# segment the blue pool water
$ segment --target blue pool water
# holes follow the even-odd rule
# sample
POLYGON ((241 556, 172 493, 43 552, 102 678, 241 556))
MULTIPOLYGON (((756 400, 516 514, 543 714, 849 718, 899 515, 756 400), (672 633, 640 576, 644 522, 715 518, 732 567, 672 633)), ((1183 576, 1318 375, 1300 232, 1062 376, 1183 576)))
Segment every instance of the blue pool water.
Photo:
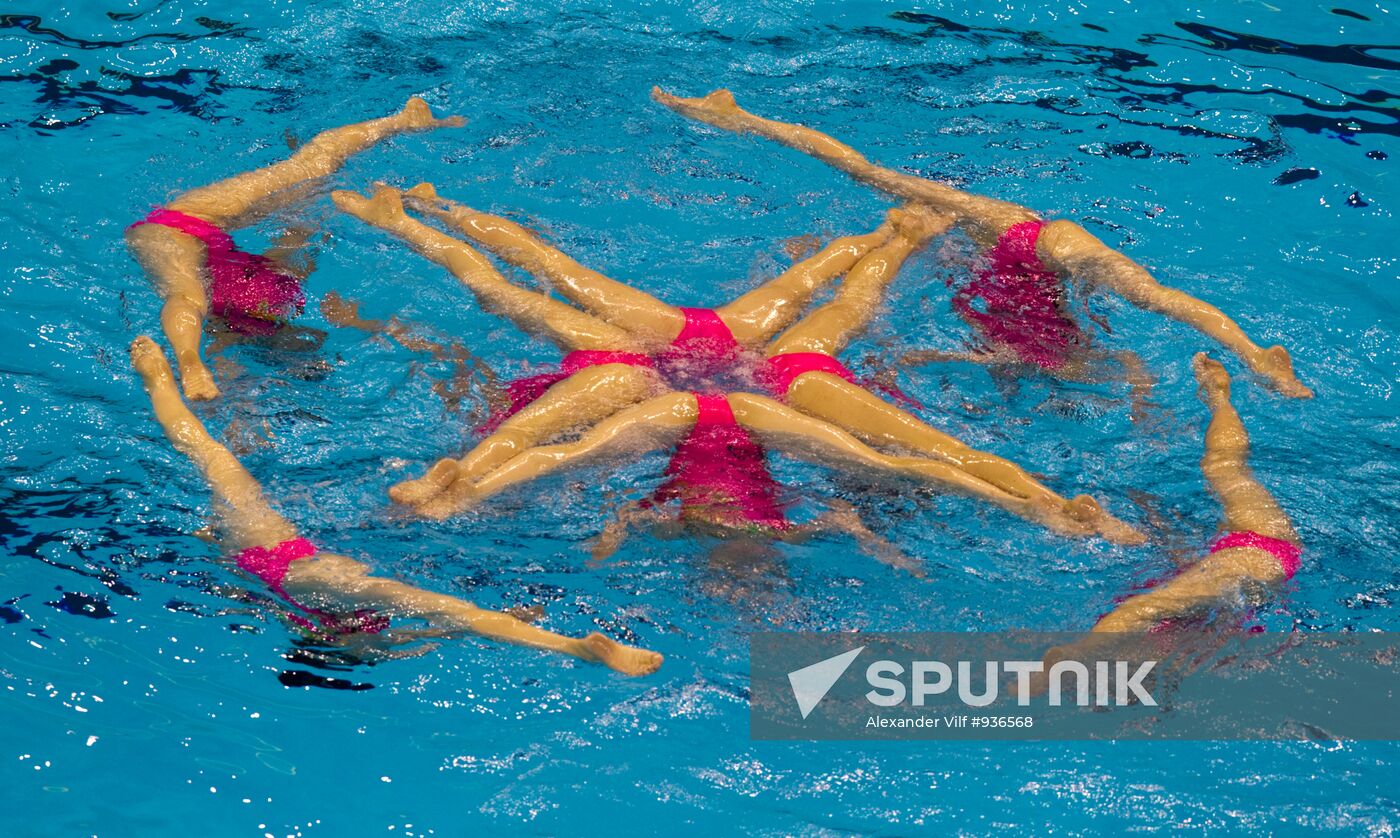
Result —
MULTIPOLYGON (((1258 341, 1288 345, 1316 400, 1286 401, 1242 376, 1235 400, 1255 437, 1255 469, 1293 514, 1308 548, 1298 584, 1258 617, 1268 627, 1314 631, 1397 630, 1400 533, 1396 232, 1400 26, 1384 4, 1354 0, 1169 4, 1112 0, 1066 3, 705 3, 670 11, 656 7, 323 0, 309 3, 89 2, 8 4, 0 22, 0 172, 6 229, 0 277, 0 498, 0 794, 6 835, 463 835, 476 825, 526 834, 734 831, 766 835, 1187 829, 1391 835, 1400 821, 1394 743, 800 744, 750 742, 747 726, 747 636, 757 630, 1084 628, 1125 588, 1163 572, 1213 533, 1218 512, 1197 470, 1204 416, 1186 363, 1203 338, 1103 295, 1083 301, 1113 324, 1107 346, 1137 349, 1160 378, 1156 420, 1134 427, 1117 385, 1000 384, 981 370, 950 365, 904 370, 901 381, 949 431, 1041 471, 1062 491, 1094 491, 1127 519, 1170 521, 1164 541, 1143 550, 1061 539, 961 500, 885 491, 859 501, 874 526, 931 568, 927 582, 889 571, 835 539, 782 548, 768 565, 745 569, 709 561, 710 542, 635 539, 606 567, 587 568, 585 547, 618 497, 657 478, 661 459, 547 481, 446 525, 407 520, 388 509, 385 488, 466 442, 472 397, 454 414, 431 391, 448 367, 353 330, 331 329, 321 349, 298 354, 239 345, 218 356, 224 399, 198 409, 309 536, 409 580, 489 605, 542 604, 548 628, 575 635, 596 629, 667 655, 659 674, 638 681, 548 655, 464 639, 419 658, 367 666, 299 646, 194 532, 209 514, 203 481, 161 436, 125 360, 131 336, 157 330, 158 299, 122 247, 121 228, 167 197, 284 155, 284 138, 392 111, 411 93, 471 120, 464 130, 395 140, 350 163, 335 183, 436 181, 445 193, 539 226, 582 261, 686 305, 716 304, 778 271, 787 238, 865 231, 890 202, 792 151, 694 126, 648 100, 652 83, 690 96, 727 85, 755 112, 819 125, 883 162, 1077 220, 1175 285, 1231 311, 1258 341)), ((465 344, 504 375, 553 360, 552 351, 475 309, 451 278, 320 203, 301 216, 329 234, 308 291, 357 299, 368 317, 397 316, 465 344)), ((957 348, 966 337, 947 311, 946 260, 932 251, 906 268, 886 317, 849 357, 887 359, 908 348, 957 348)), ((862 497, 859 482, 784 461, 779 473, 803 498, 862 497)), ((253 247, 277 232, 272 223, 238 235, 253 247)))

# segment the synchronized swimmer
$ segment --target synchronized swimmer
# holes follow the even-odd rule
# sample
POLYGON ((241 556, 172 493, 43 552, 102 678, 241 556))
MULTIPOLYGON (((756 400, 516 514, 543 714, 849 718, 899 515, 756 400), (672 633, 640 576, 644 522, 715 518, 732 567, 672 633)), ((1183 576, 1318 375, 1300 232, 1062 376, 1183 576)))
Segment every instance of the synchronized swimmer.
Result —
MULTIPOLYGON (((1063 498, 1014 462, 968 446, 920 418, 921 406, 904 392, 857 376, 838 357, 867 327, 908 257, 957 226, 985 249, 987 265, 954 292, 953 309, 977 330, 982 346, 958 358, 1036 369, 1079 380, 1107 358, 1066 311, 1064 282, 1077 278, 1113 289, 1137 305, 1170 315, 1215 338, 1285 395, 1309 397, 1283 348, 1260 349, 1219 309, 1157 283, 1146 271, 1069 221, 1042 221, 1027 209, 877 166, 819 131, 749 115, 722 89, 700 99, 681 99, 657 90, 654 97, 684 114, 729 130, 756 133, 807 152, 906 202, 869 233, 838 238, 761 286, 717 308, 679 308, 583 266, 523 226, 443 198, 426 182, 404 192, 380 183, 369 198, 349 190, 331 193, 337 208, 394 237, 453 274, 484 308, 564 351, 558 370, 512 381, 473 448, 391 488, 391 499, 433 520, 458 514, 509 488, 604 457, 616 461, 654 450, 672 451, 663 482, 647 499, 624 506, 594 544, 595 557, 612 553, 633 526, 743 540, 794 541, 832 533, 850 536, 877 560, 921 576, 923 566, 865 525, 850 505, 833 500, 808 521, 794 522, 788 499, 767 466, 769 451, 874 478, 909 480, 982 501, 1061 534, 1139 545, 1146 537, 1086 494, 1063 498), (511 283, 478 248, 541 279, 566 301, 511 283), (840 280, 830 300, 804 313, 818 291, 840 280)), ((467 632, 573 655, 634 675, 655 671, 662 657, 594 634, 578 640, 551 633, 513 616, 370 574, 368 566, 312 545, 267 503, 257 482, 188 410, 161 349, 143 336, 132 344, 132 357, 167 436, 200 467, 215 494, 222 532, 238 568, 259 579, 290 608, 288 620, 323 642, 405 642, 425 633, 389 628, 392 616, 426 620, 437 633, 467 632)), ((397 115, 323 132, 280 163, 183 194, 129 229, 127 241, 165 299, 162 319, 187 400, 215 398, 219 391, 200 354, 200 337, 211 314, 233 332, 265 336, 285 327, 305 306, 295 240, 259 256, 239 251, 227 232, 299 198, 353 155, 397 133, 464 124, 460 118, 435 119, 422 99, 412 99, 397 115)), ((1218 363, 1200 353, 1194 362, 1211 418, 1203 470, 1225 507, 1227 532, 1203 559, 1173 579, 1120 604, 1093 632, 1139 632, 1290 579, 1300 563, 1298 540, 1287 517, 1248 470, 1248 437, 1229 400, 1229 377, 1218 363)), ((330 322, 377 331, 467 366, 470 354, 409 338, 403 324, 362 320, 354 307, 332 294, 321 305, 330 322)), ((1133 377, 1143 375, 1135 355, 1113 356, 1133 377)), ((913 352, 916 362, 948 356, 913 352)))

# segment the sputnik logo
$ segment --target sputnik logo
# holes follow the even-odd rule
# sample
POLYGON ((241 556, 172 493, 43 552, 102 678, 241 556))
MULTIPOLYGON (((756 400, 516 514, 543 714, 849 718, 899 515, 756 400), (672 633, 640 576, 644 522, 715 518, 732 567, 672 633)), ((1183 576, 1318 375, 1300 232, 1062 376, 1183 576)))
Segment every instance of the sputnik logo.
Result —
POLYGON ((867 647, 863 646, 788 673, 788 678, 803 719, 805 720, 849 667, 854 659, 867 647))

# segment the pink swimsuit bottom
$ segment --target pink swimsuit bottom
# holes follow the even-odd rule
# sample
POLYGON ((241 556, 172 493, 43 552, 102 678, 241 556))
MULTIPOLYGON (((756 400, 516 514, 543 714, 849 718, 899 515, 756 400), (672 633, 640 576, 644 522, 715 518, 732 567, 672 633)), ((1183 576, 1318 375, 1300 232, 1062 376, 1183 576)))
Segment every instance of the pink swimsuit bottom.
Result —
POLYGON ((954 294, 953 308, 975 328, 990 345, 1011 349, 1021 361, 1049 370, 1059 369, 1066 364, 1074 347, 1084 343, 1082 331, 1062 310, 1063 286, 1060 277, 1043 263, 1036 250, 1036 243, 1045 223, 1041 221, 1028 221, 1013 225, 1002 234, 995 246, 986 252, 988 267, 954 294), (974 301, 980 301, 982 310, 974 306, 974 301))
POLYGON ((767 358, 756 374, 757 381, 776 399, 784 400, 794 381, 802 375, 811 372, 827 373, 867 389, 873 389, 881 391, 906 410, 925 410, 925 406, 896 386, 883 384, 870 378, 858 379, 850 369, 837 359, 824 353, 806 352, 784 353, 767 358))
POLYGON ((610 364, 621 364, 651 368, 656 365, 649 355, 638 353, 595 350, 576 350, 567 354, 562 361, 558 370, 514 380, 508 383, 506 391, 508 403, 504 408, 493 413, 485 423, 478 427, 478 432, 485 434, 493 433, 503 422, 543 396, 548 389, 585 368, 610 364))
POLYGON ((236 563, 239 568, 259 578, 279 597, 314 620, 294 614, 288 616, 293 623, 306 629, 340 635, 358 633, 376 634, 389 627, 390 620, 369 610, 357 610, 348 618, 303 605, 285 591, 283 584, 291 563, 314 555, 319 551, 311 542, 303 538, 294 538, 270 547, 250 547, 237 554, 236 563))
POLYGON ((269 335, 276 332, 302 311, 306 302, 299 279, 281 271, 266 257, 248 253, 237 248, 229 234, 216 225, 185 213, 164 208, 154 210, 143 220, 130 227, 153 224, 170 228, 202 241, 206 250, 206 267, 210 276, 209 295, 211 313, 225 319, 233 331, 251 335, 269 335))
POLYGON ((744 523, 771 531, 784 532, 791 526, 778 499, 778 486, 766 464, 766 452, 736 421, 725 395, 695 393, 699 412, 694 426, 686 438, 678 444, 665 472, 669 480, 652 495, 652 502, 658 504, 679 500, 683 506, 701 506, 713 509, 736 508, 744 523))
POLYGON ((1218 539, 1208 551, 1212 554, 1222 550, 1234 548, 1250 548, 1269 553, 1277 559, 1287 580, 1294 577, 1301 565, 1301 549, 1296 545, 1285 540, 1262 535, 1252 531, 1235 531, 1227 534, 1218 539))

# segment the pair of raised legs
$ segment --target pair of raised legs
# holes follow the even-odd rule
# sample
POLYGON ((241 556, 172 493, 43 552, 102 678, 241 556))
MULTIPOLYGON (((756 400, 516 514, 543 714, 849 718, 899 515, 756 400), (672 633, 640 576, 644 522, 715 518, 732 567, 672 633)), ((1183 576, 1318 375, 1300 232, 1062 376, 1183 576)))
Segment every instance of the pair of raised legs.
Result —
MULTIPOLYGON (((904 200, 921 202, 954 218, 983 249, 992 248, 1011 225, 1039 219, 1033 211, 1009 202, 974 195, 934 181, 876 165, 848 145, 809 127, 762 118, 739 107, 730 91, 719 89, 701 98, 680 98, 654 87, 653 98, 681 114, 726 130, 763 136, 814 157, 875 188, 904 200)), ((1284 395, 1306 398, 1313 394, 1294 374, 1290 356, 1281 345, 1265 349, 1255 344, 1233 320, 1216 307, 1183 292, 1160 284, 1145 268, 1105 244, 1078 225, 1065 219, 1046 223, 1035 248, 1044 263, 1066 279, 1076 279, 1114 291, 1133 304, 1181 321, 1221 343, 1284 395)), ((1072 375, 1083 375, 1083 360, 1067 367, 1072 375)), ((996 354, 981 359, 996 362, 996 354)))
MULTIPOLYGON (((328 130, 301 146, 289 159, 181 194, 167 204, 166 208, 207 221, 227 231, 246 226, 267 213, 307 196, 315 182, 337 171, 351 157, 399 133, 465 124, 461 118, 435 119, 424 101, 413 97, 398 114, 328 130)), ((185 396, 193 400, 212 399, 220 393, 201 355, 201 339, 210 309, 205 246, 199 239, 160 224, 144 224, 128 229, 127 244, 154 282, 164 301, 161 324, 173 350, 185 396)), ((303 276, 310 266, 292 257, 305 238, 292 233, 265 255, 290 275, 303 276)))
MULTIPOLYGON (((344 556, 324 551, 291 564, 283 584, 286 593, 298 602, 313 603, 319 608, 348 611, 370 608, 392 615, 426 620, 442 633, 469 632, 497 640, 568 654, 585 660, 600 662, 626 674, 639 675, 653 672, 663 660, 657 653, 625 646, 596 633, 578 639, 543 630, 506 613, 483 609, 463 600, 370 574, 367 565, 344 556)), ((260 485, 229 450, 214 439, 181 398, 169 362, 149 337, 138 337, 131 347, 132 361, 150 397, 155 416, 171 442, 201 470, 213 494, 224 545, 234 552, 253 547, 270 547, 297 537, 297 529, 269 504, 260 485)), ((391 644, 417 638, 413 632, 386 632, 375 637, 391 644)))
MULTIPOLYGON (((679 334, 686 320, 683 311, 581 265, 518 224, 443 199, 425 183, 405 193, 381 185, 371 199, 344 191, 332 195, 339 208, 404 240, 419 253, 451 270, 487 309, 506 316, 527 331, 548 337, 562 349, 654 352, 679 334), (406 214, 404 204, 461 233, 509 263, 534 273, 578 307, 509 283, 477 249, 406 214)), ((854 384, 828 373, 810 372, 796 378, 782 402, 750 394, 732 395, 736 420, 788 452, 803 450, 829 464, 856 465, 937 483, 1003 507, 1068 533, 1101 532, 1118 540, 1135 541, 1141 536, 1105 513, 1087 495, 1068 502, 1007 460, 971 448, 854 384)), ((609 364, 586 369, 557 384, 459 460, 442 460, 423 477, 394 487, 393 498, 435 518, 450 515, 486 495, 545 472, 544 463, 564 464, 609 451, 618 437, 666 440, 668 428, 645 429, 659 417, 678 416, 683 427, 694 419, 694 398, 667 392, 651 369, 609 364), (569 429, 604 421, 571 446, 530 451, 569 429)), ((715 311, 740 343, 773 355, 803 351, 836 356, 873 318, 889 285, 908 256, 950 225, 950 218, 913 205, 892 210, 883 225, 869 234, 838 239, 773 280, 715 311), (834 298, 785 331, 818 289, 845 273, 846 279, 834 298)))

